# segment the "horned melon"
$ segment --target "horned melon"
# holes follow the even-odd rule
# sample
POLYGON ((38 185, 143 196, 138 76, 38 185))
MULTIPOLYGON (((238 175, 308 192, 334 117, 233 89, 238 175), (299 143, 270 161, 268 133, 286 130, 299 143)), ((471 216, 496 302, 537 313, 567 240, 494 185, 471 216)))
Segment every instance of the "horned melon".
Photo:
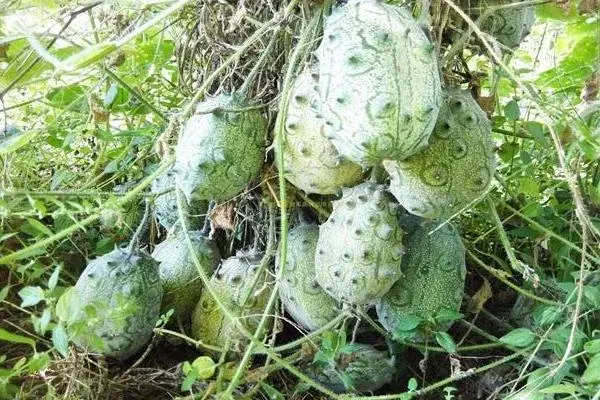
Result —
POLYGON ((264 151, 267 123, 259 110, 251 107, 239 94, 223 95, 208 99, 198 105, 195 114, 187 122, 183 133, 175 149, 177 182, 188 199, 214 200, 219 201, 228 200, 240 193, 258 174, 263 164, 264 151))
MULTIPOLYGON (((176 186, 175 181, 177 174, 172 168, 164 174, 154 180, 152 184, 152 194, 157 196, 154 203, 155 207, 155 213, 158 223, 167 230, 172 230, 179 225, 179 214, 177 205, 176 186)), ((183 214, 188 217, 187 228, 196 228, 201 226, 202 222, 202 216, 206 214, 208 207, 207 201, 193 199, 188 202, 183 195, 182 198, 184 207, 183 214)))
POLYGON ((371 392, 379 389, 386 384, 392 381, 395 371, 393 358, 389 358, 386 352, 380 351, 371 346, 366 344, 355 343, 347 345, 337 355, 334 363, 328 363, 314 362, 308 370, 308 375, 329 389, 337 393, 342 393, 351 391, 362 392, 371 392))
MULTIPOLYGON (((224 260, 216 275, 211 278, 210 282, 218 297, 245 328, 252 332, 256 329, 267 302, 269 295, 270 275, 264 270, 260 271, 259 266, 262 254, 238 252, 236 256, 224 260)), ((227 318, 208 290, 204 290, 194 310, 192 317, 192 335, 197 339, 211 345, 223 347, 229 341, 238 346, 242 346, 246 340, 237 327, 236 322, 227 318)))
MULTIPOLYGON (((330 194, 336 193, 344 186, 353 186, 362 180, 363 174, 360 166, 340 157, 334 146, 324 137, 321 131, 323 120, 320 114, 320 100, 315 89, 317 81, 309 69, 305 69, 297 78, 290 96, 285 123, 285 134, 283 149, 284 169, 286 179, 294 185, 307 193, 330 194)), ((275 145, 276 152, 279 147, 275 145)))
POLYGON ((380 0, 350 0, 347 5, 336 9, 326 21, 322 43, 317 52, 319 60, 319 89, 323 103, 324 128, 325 134, 343 156, 363 166, 372 166, 384 159, 403 159, 425 147, 438 115, 441 98, 441 87, 436 54, 432 45, 419 25, 408 10, 400 6, 387 4, 380 0))
POLYGON ((154 327, 160 316, 160 308, 163 292, 159 278, 158 263, 147 254, 141 251, 128 251, 121 249, 115 250, 91 261, 80 276, 73 290, 65 293, 65 300, 73 311, 67 328, 74 343, 83 348, 101 353, 107 356, 119 359, 128 358, 142 348, 151 338, 154 327))
POLYGON ((535 21, 535 10, 533 6, 529 5, 527 6, 519 7, 501 8, 491 13, 488 17, 484 19, 481 25, 481 29, 495 37, 501 43, 508 47, 513 48, 518 47, 523 40, 529 33, 535 21))
MULTIPOLYGON (((287 250, 286 263, 279 287, 280 298, 285 308, 297 323, 309 330, 315 330, 325 325, 339 314, 340 310, 336 301, 327 294, 323 290, 316 281, 315 272, 315 254, 319 232, 317 225, 299 225, 288 232, 287 240, 287 250)), ((279 266, 279 257, 275 264, 279 266)))
POLYGON ((490 185, 495 169, 495 162, 490 123, 486 115, 468 91, 453 89, 445 92, 443 105, 433 134, 427 148, 405 160, 398 161, 386 160, 383 164, 391 179, 390 190, 403 207, 413 214, 427 218, 449 217, 465 208, 472 202, 486 193, 490 185))
POLYGON ((382 297, 401 276, 400 264, 404 248, 402 244, 403 232, 399 224, 399 205, 386 190, 384 186, 370 182, 366 182, 351 189, 345 189, 341 200, 333 202, 333 210, 329 218, 320 228, 315 259, 315 268, 317 281, 326 292, 339 301, 354 304, 373 304, 382 297))
MULTIPOLYGON (((426 221, 407 238, 407 251, 402 260, 402 268, 404 275, 379 302, 376 307, 377 314, 380 322, 389 332, 394 333, 402 321, 410 316, 415 316, 427 321, 433 319, 445 310, 458 312, 462 301, 466 276, 465 251, 460 237, 456 229, 448 223, 440 226, 440 221, 426 221)), ((432 330, 438 331, 447 330, 450 326, 447 322, 443 321, 433 326, 427 324, 418 328, 420 337, 427 337, 432 330)))
MULTIPOLYGON (((151 256, 160 263, 159 274, 164 293, 162 304, 162 311, 165 312, 173 308, 177 316, 186 321, 191 314, 200 297, 202 286, 201 279, 189 249, 185 231, 180 231, 168 236, 166 240, 156 246, 151 256)), ((217 247, 199 231, 189 231, 187 233, 193 246, 196 257, 207 276, 211 276, 216 265, 219 261, 219 253, 217 247)))

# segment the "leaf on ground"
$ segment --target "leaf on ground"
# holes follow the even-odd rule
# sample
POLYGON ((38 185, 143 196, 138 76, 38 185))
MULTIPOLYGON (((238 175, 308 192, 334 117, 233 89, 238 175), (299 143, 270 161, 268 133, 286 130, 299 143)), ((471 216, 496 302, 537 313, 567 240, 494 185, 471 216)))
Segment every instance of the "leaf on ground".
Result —
POLYGON ((490 283, 484 276, 483 280, 484 280, 481 286, 477 292, 473 295, 469 303, 468 307, 468 311, 472 313, 479 313, 483 308, 485 304, 489 299, 493 297, 493 292, 490 283))

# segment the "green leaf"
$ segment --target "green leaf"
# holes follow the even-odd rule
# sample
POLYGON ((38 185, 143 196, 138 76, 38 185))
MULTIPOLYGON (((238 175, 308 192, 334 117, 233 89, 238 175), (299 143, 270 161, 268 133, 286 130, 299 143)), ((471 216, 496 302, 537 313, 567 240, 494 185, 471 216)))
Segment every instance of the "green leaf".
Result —
POLYGON ((520 110, 518 104, 515 100, 511 100, 505 105, 504 110, 504 115, 510 120, 514 121, 519 119, 520 115, 520 110))
POLYGON ((212 377, 215 373, 216 365, 210 357, 206 356, 201 356, 196 358, 190 366, 197 371, 197 376, 201 379, 208 379, 212 377))
POLYGON ((464 315, 454 310, 448 309, 441 309, 435 317, 435 321, 438 322, 447 322, 460 320, 464 315))
POLYGON ((398 322, 396 326, 396 330, 401 331, 410 331, 416 328, 423 320, 419 317, 415 315, 409 315, 405 317, 404 317, 398 322))
POLYGON ((540 393, 545 394, 569 394, 574 395, 579 392, 578 386, 568 383, 564 383, 560 384, 553 385, 543 389, 539 390, 540 393))
POLYGON ((6 286, 1 289, 3 290, 0 290, 0 302, 2 302, 7 297, 10 290, 12 286, 10 285, 6 285, 6 286))
POLYGON ((55 348, 63 357, 67 357, 69 353, 69 348, 68 344, 69 340, 66 330, 62 324, 57 324, 52 333, 52 342, 55 348))
POLYGON ((103 59, 118 48, 117 44, 112 42, 103 42, 88 47, 75 54, 72 55, 65 59, 61 64, 61 69, 71 72, 87 67, 103 59))
POLYGON ((539 196, 540 188, 538 182, 532 178, 525 177, 519 179, 519 188, 520 192, 526 195, 534 198, 539 196))
POLYGON ((448 333, 444 332, 436 332, 435 337, 436 340, 438 344, 448 352, 451 353, 455 353, 456 351, 456 345, 453 339, 448 333))
POLYGON ((28 224, 33 230, 38 232, 46 236, 52 236, 53 232, 47 227, 42 223, 35 219, 31 218, 27 218, 27 222, 28 224))
POLYGON ((35 350, 35 342, 33 339, 18 334, 12 333, 4 329, 0 328, 0 340, 2 341, 21 344, 25 344, 31 346, 35 350))
POLYGON ((4 156, 17 150, 26 145, 36 136, 35 132, 23 133, 19 133, 21 132, 10 135, 2 136, 4 135, 0 134, 0 156, 4 156))
POLYGON ((266 394, 268 399, 271 400, 284 400, 285 398, 283 394, 275 388, 272 386, 268 384, 261 380, 260 384, 261 388, 265 393, 266 394))
POLYGON ((593 354, 600 353, 600 339, 596 339, 589 341, 584 344, 584 350, 588 353, 593 354))
POLYGON ((418 389, 418 384, 417 380, 413 377, 411 377, 408 382, 407 387, 409 392, 413 392, 418 389))
POLYGON ((74 84, 72 85, 56 88, 46 95, 46 99, 49 101, 49 105, 56 108, 64 109, 68 109, 72 111, 86 112, 88 109, 86 90, 80 85, 74 84))
POLYGON ((30 374, 34 374, 47 367, 51 360, 49 354, 45 353, 36 353, 30 358, 25 367, 30 374))
POLYGON ((536 337, 534 333, 530 330, 526 328, 518 328, 501 337, 499 341, 510 346, 519 347, 526 347, 533 343, 536 337))
POLYGON ((195 383, 198 377, 197 372, 195 369, 190 369, 190 371, 186 376, 181 385, 181 390, 184 391, 189 391, 194 383, 195 383))
POLYGON ((48 281, 48 287, 51 291, 52 290, 56 287, 61 269, 61 265, 57 265, 50 277, 48 281))
POLYGON ((581 378, 581 382, 586 385, 591 384, 595 384, 600 383, 600 354, 596 354, 596 355, 592 357, 590 361, 581 378))
POLYGON ((22 300, 21 307, 26 307, 33 306, 37 304, 45 299, 45 294, 43 289, 39 287, 27 286, 20 290, 18 293, 22 300))

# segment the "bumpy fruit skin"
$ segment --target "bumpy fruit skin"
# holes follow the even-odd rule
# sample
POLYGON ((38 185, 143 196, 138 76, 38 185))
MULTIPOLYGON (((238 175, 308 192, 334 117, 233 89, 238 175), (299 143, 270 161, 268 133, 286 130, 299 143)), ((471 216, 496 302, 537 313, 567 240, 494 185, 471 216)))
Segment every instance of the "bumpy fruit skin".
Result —
MULTIPOLYGON (((202 281, 190 254, 184 232, 180 231, 173 235, 169 235, 166 240, 155 247, 152 256, 156 261, 160 262, 159 273, 164 293, 162 304, 162 313, 172 308, 182 320, 187 320, 191 314, 200 297, 202 290, 202 281)), ((205 273, 210 277, 220 259, 217 247, 198 231, 190 231, 188 234, 193 245, 197 258, 205 273)))
POLYGON ((535 21, 535 11, 533 6, 526 6, 524 7, 498 9, 482 22, 481 29, 495 37, 501 43, 508 47, 513 48, 518 47, 523 40, 529 33, 535 21))
POLYGON ((323 102, 323 114, 325 121, 325 136, 330 139, 341 155, 363 166, 372 166, 384 159, 403 159, 423 148, 435 124, 441 100, 441 88, 436 56, 434 48, 408 10, 379 0, 350 0, 348 4, 335 10, 326 22, 322 43, 317 52, 319 60, 319 89, 323 102))
MULTIPOLYGON (((307 193, 330 194, 336 194, 342 187, 352 186, 360 182, 363 178, 362 168, 355 163, 342 159, 333 145, 323 136, 322 129, 324 121, 320 112, 320 100, 316 90, 317 82, 308 68, 298 76, 290 96, 285 123, 285 134, 283 150, 285 178, 295 186, 307 193)), ((276 152, 279 147, 275 145, 276 152)))
MULTIPOLYGON (((315 272, 315 254, 319 232, 318 225, 301 225, 289 231, 287 241, 287 252, 285 269, 280 281, 279 290, 280 298, 285 308, 297 323, 309 330, 315 330, 323 326, 336 317, 341 312, 338 303, 323 290, 316 281, 315 272)), ((275 264, 279 267, 279 257, 275 264)))
MULTIPOLYGON (((169 231, 173 230, 177 226, 179 226, 179 214, 177 206, 176 187, 175 181, 177 174, 173 169, 171 169, 153 181, 152 186, 152 193, 158 195, 155 200, 155 214, 159 224, 169 231)), ((187 228, 196 228, 200 227, 203 221, 202 217, 206 214, 209 204, 205 201, 193 199, 189 202, 182 195, 184 204, 184 214, 189 218, 187 228)))
MULTIPOLYGON (((236 256, 224 260, 216 275, 212 277, 210 281, 219 297, 245 327, 252 332, 256 329, 269 296, 269 290, 265 290, 270 283, 270 275, 265 271, 259 272, 259 265, 263 254, 246 254, 239 251, 236 256), (256 281, 255 287, 251 286, 256 281)), ((194 310, 192 317, 192 333, 193 337, 206 343, 217 346, 224 346, 229 339, 234 345, 242 346, 246 339, 238 330, 235 323, 227 318, 208 291, 204 290, 194 310)))
POLYGON ((209 99, 198 105, 195 115, 190 118, 175 149, 177 180, 188 199, 193 198, 218 201, 229 200, 241 192, 258 174, 263 164, 264 151, 267 123, 258 109, 248 109, 249 104, 236 94, 222 95, 209 99), (243 111, 234 110, 247 109, 243 111))
POLYGON ((163 292, 159 278, 158 263, 145 253, 141 252, 130 253, 121 249, 115 250, 91 261, 83 272, 75 285, 73 306, 76 314, 77 327, 71 323, 73 341, 80 347, 99 352, 107 356, 119 359, 128 358, 142 348, 150 339, 155 325, 160 315, 160 308, 163 292), (87 312, 90 307, 94 310, 91 317, 87 312))
MULTIPOLYGON (((446 224, 440 227, 441 221, 424 221, 422 226, 418 227, 407 239, 407 251, 402 260, 402 268, 404 275, 379 302, 376 307, 377 314, 380 322, 389 332, 394 333, 402 320, 409 316, 416 316, 426 320, 437 316, 442 310, 459 311, 463 296, 466 275, 465 256, 465 250, 458 232, 452 225, 446 224)), ((439 331, 449 329, 450 325, 445 322, 434 328, 439 331)), ((426 336, 426 332, 422 332, 422 336, 426 336)))
POLYGON ((341 200, 333 202, 333 210, 327 221, 321 225, 315 259, 315 268, 317 281, 326 292, 338 301, 353 304, 373 304, 381 298, 401 276, 401 260, 404 249, 402 243, 403 232, 398 221, 399 205, 383 186, 368 182, 351 189, 345 189, 341 200))
POLYGON ((346 375, 352 383, 354 391, 359 392, 367 392, 376 391, 386 384, 392 381, 395 371, 393 359, 390 359, 385 352, 376 349, 369 345, 356 343, 347 346, 354 350, 347 352, 340 352, 336 360, 335 365, 327 364, 312 364, 310 369, 307 371, 309 376, 336 393, 343 393, 352 390, 346 387, 340 378, 340 374, 346 375))
POLYGON ((405 160, 399 161, 386 160, 383 164, 391 178, 390 191, 408 212, 426 218, 449 217, 465 208, 472 202, 486 193, 490 185, 496 166, 491 135, 491 125, 485 113, 468 92, 454 89, 446 91, 442 108, 428 147, 419 153, 405 160))

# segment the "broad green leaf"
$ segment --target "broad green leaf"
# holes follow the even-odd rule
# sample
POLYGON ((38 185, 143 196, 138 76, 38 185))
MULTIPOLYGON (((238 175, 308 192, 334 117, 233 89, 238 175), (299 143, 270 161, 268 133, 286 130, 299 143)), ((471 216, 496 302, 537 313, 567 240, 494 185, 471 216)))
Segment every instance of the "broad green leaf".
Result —
POLYGON ((30 374, 34 374, 47 367, 51 360, 49 355, 45 352, 43 353, 36 353, 30 358, 25 367, 30 374))
POLYGON ((410 392, 414 392, 418 387, 418 381, 413 377, 411 377, 408 382, 407 387, 410 392))
POLYGON ((600 383, 600 354, 596 354, 596 355, 592 357, 587 366, 581 378, 581 382, 586 385, 591 384, 595 384, 600 383))
POLYGON ((18 293, 22 300, 21 307, 26 307, 33 306, 37 304, 45 299, 45 294, 42 288, 35 286, 27 286, 20 290, 18 293))
POLYGON ((57 324, 52 333, 52 342, 55 348, 63 357, 67 357, 69 353, 69 349, 68 342, 69 342, 68 337, 66 330, 62 324, 57 324))
POLYGON ((31 218, 27 218, 27 222, 29 226, 39 233, 46 236, 52 236, 53 232, 47 227, 42 223, 35 219, 31 218))
POLYGON ((409 315, 405 317, 404 317, 397 322, 396 326, 396 330, 401 331, 410 331, 414 329, 422 322, 421 318, 415 315, 409 315))
POLYGON ((286 398, 282 393, 272 386, 261 380, 260 384, 261 388, 267 396, 268 400, 283 400, 286 398))
POLYGON ((508 345, 516 347, 524 347, 528 346, 534 342, 535 338, 535 334, 530 330, 526 328, 517 328, 505 335, 500 338, 499 341, 508 345))
POLYGON ((534 198, 539 196, 540 189, 539 184, 535 179, 527 177, 519 178, 519 188, 520 192, 526 195, 534 198))
POLYGON ((584 350, 588 353, 593 354, 600 353, 600 339, 595 339, 589 341, 584 344, 584 350))
POLYGON ((81 85, 74 84, 54 89, 45 96, 51 106, 56 108, 65 109, 67 108, 72 111, 84 112, 88 110, 86 91, 81 85))
POLYGON ((455 353, 456 351, 456 344, 453 339, 448 333, 444 332, 436 332, 435 337, 436 340, 438 344, 448 352, 451 353, 455 353))
POLYGON ((515 100, 511 100, 505 105, 504 110, 504 115, 510 120, 514 121, 519 119, 520 115, 520 110, 518 104, 515 100))
POLYGON ((562 384, 558 384, 550 386, 542 389, 538 392, 545 394, 568 394, 575 395, 579 391, 577 386, 569 383, 564 383, 562 384))
POLYGON ((25 344, 30 346, 35 349, 35 341, 31 338, 10 332, 4 329, 0 328, 0 341, 2 341, 21 344, 25 344))

